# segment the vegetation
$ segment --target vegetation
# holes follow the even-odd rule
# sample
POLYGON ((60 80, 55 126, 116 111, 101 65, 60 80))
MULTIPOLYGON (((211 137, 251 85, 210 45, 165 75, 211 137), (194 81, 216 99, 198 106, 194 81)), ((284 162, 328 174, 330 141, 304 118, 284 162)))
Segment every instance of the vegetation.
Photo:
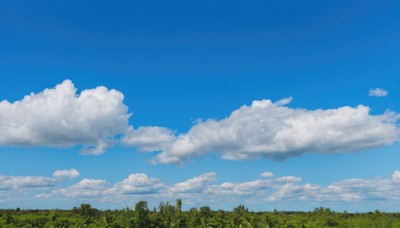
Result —
POLYGON ((308 227, 347 227, 351 228, 366 227, 400 227, 400 213, 383 213, 379 211, 364 213, 347 213, 346 211, 342 213, 334 212, 327 208, 318 208, 311 212, 287 212, 283 211, 263 212, 251 212, 242 205, 237 206, 231 211, 222 211, 224 210, 213 211, 207 205, 199 208, 193 208, 188 211, 182 211, 182 202, 179 198, 174 206, 168 203, 161 202, 157 209, 150 210, 146 201, 140 201, 135 205, 134 209, 126 208, 122 210, 107 210, 103 211, 92 208, 90 204, 82 204, 79 208, 75 207, 71 210, 33 210, 7 209, 0 210, 0 228, 13 227, 77 227, 111 227, 115 228, 130 227, 174 227, 178 228, 183 227, 197 227, 201 228, 216 227, 237 227, 241 228, 254 227, 270 228, 275 227, 299 228, 308 227))

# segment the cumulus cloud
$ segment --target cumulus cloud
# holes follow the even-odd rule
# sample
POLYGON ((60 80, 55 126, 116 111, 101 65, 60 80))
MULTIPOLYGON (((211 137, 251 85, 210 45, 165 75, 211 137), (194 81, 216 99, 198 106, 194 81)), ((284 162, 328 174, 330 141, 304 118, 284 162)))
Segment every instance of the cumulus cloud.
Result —
MULTIPOLYGON (((325 187, 317 184, 300 184, 288 183, 281 185, 275 185, 276 191, 267 197, 267 200, 272 202, 290 200, 309 200, 331 202, 351 202, 374 201, 378 200, 381 201, 396 201, 400 200, 400 190, 399 192, 400 183, 393 179, 349 179, 333 183, 325 187)), ((395 177, 398 171, 394 171, 393 177, 395 177)))
POLYGON ((378 97, 384 97, 388 95, 388 91, 384 89, 380 88, 373 88, 375 89, 370 89, 369 92, 369 96, 378 97))
POLYGON ((126 179, 125 179, 121 182, 116 183, 113 190, 125 194, 149 194, 158 192, 160 189, 164 187, 164 183, 163 185, 157 178, 149 178, 146 174, 140 173, 135 173, 137 174, 132 174, 126 179))
POLYGON ((51 193, 43 194, 38 194, 36 197, 44 198, 42 197, 50 198, 55 197, 79 199, 90 199, 96 201, 109 201, 125 199, 133 195, 141 195, 146 194, 147 196, 156 194, 167 187, 165 184, 161 182, 156 178, 151 178, 142 173, 137 173, 128 175, 128 178, 114 184, 109 183, 106 180, 85 178, 78 182, 68 187, 60 187, 51 191, 51 193))
POLYGON ((197 177, 192 178, 187 180, 186 181, 174 184, 170 189, 170 191, 175 192, 183 193, 192 192, 200 192, 204 191, 209 184, 214 181, 215 181, 216 173, 210 172, 197 177))
POLYGON ((100 198, 100 197, 109 193, 109 186, 108 188, 109 183, 107 181, 99 179, 91 179, 85 178, 83 179, 77 183, 71 186, 54 190, 52 192, 53 195, 59 195, 70 198, 100 198))
POLYGON ((135 129, 126 134, 122 140, 123 145, 135 146, 138 147, 141 151, 146 152, 156 151, 166 147, 172 142, 176 139, 174 132, 164 127, 159 127, 151 126, 149 127, 140 127, 137 129, 135 129))
POLYGON ((398 182, 400 182, 400 171, 395 171, 392 176, 393 181, 398 182))
POLYGON ((272 177, 275 175, 271 172, 264 172, 260 174, 261 177, 268 178, 272 177))
POLYGON ((154 158, 153 163, 181 163, 194 156, 200 156, 212 152, 218 153, 223 159, 238 160, 258 158, 262 157, 277 160, 281 160, 307 153, 317 153, 324 154, 343 153, 360 151, 391 144, 399 140, 399 130, 397 126, 399 115, 388 111, 380 115, 371 115, 368 107, 361 105, 354 107, 347 106, 334 109, 321 110, 323 109, 311 110, 286 107, 292 98, 287 98, 274 103, 269 100, 254 100, 251 106, 244 106, 234 111, 226 118, 219 120, 210 119, 196 124, 187 132, 174 137, 171 131, 164 128, 144 128, 136 131, 126 139, 124 143, 137 146, 145 151, 162 151, 154 158))
POLYGON ((214 195, 222 195, 226 196, 233 195, 252 195, 259 194, 269 188, 272 187, 273 182, 270 180, 254 180, 256 181, 252 181, 240 183, 225 182, 221 184, 217 185, 213 185, 209 187, 205 190, 205 194, 206 193, 214 195))
MULTIPOLYGON (((238 160, 261 158, 281 160, 307 153, 341 153, 361 151, 394 143, 399 140, 399 130, 397 126, 399 115, 389 111, 379 115, 370 115, 368 107, 361 105, 354 107, 341 107, 334 109, 323 109, 311 110, 287 107, 293 98, 287 98, 274 102, 270 100, 254 100, 250 106, 245 105, 234 111, 226 118, 218 120, 210 119, 198 122, 186 133, 177 134, 172 130, 163 127, 151 126, 135 128, 130 126, 128 108, 123 102, 124 97, 121 92, 101 86, 93 89, 87 89, 78 93, 73 83, 68 79, 53 88, 48 89, 36 94, 32 93, 17 101, 11 103, 5 100, 0 102, 0 146, 47 147, 70 147, 82 144, 82 154, 100 154, 120 139, 123 145, 133 146, 144 152, 159 151, 152 161, 154 163, 181 163, 193 157, 215 152, 223 159, 238 160)), ((374 95, 382 96, 388 93, 384 89, 377 88, 372 90, 374 95)))
POLYGON ((3 190, 3 191, 10 190, 19 190, 26 189, 39 188, 50 187, 54 187, 58 181, 57 179, 53 178, 37 176, 8 176, 0 175, 0 191, 3 190))
POLYGON ((53 173, 53 177, 60 178, 69 178, 71 179, 79 177, 80 174, 79 173, 76 169, 70 169, 68 170, 57 170, 53 173))
POLYGON ((5 100, 0 102, 0 146, 15 146, 34 147, 38 146, 55 147, 71 147, 77 145, 83 145, 83 152, 89 154, 101 154, 109 146, 113 144, 115 136, 127 132, 130 128, 128 121, 130 114, 128 114, 128 108, 123 103, 123 94, 113 89, 111 90, 101 86, 94 89, 83 90, 80 94, 77 94, 77 90, 74 85, 70 80, 66 80, 54 88, 47 89, 37 94, 32 93, 26 96, 22 99, 11 103, 5 100))

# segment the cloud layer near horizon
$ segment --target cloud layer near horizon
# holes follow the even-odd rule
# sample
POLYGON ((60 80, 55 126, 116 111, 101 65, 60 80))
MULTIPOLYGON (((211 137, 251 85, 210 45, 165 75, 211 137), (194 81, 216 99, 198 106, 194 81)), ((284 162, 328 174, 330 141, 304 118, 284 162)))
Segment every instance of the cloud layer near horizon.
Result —
POLYGON ((354 107, 347 106, 334 109, 319 110, 311 110, 286 107, 292 98, 287 98, 274 103, 269 100, 259 100, 253 101, 251 106, 245 105, 234 111, 226 118, 219 120, 210 119, 196 124, 186 133, 175 135, 173 131, 162 127, 142 127, 127 134, 122 142, 126 145, 136 146, 142 151, 162 151, 154 158, 153 163, 181 163, 192 157, 204 155, 211 152, 217 152, 223 159, 236 160, 259 158, 267 158, 277 160, 281 160, 307 153, 314 153, 325 154, 355 152, 391 144, 399 141, 399 131, 397 124, 399 117, 396 113, 386 112, 381 115, 371 115, 369 107, 361 105, 354 107))
POLYGON ((68 186, 60 185, 63 180, 50 177, 38 176, 6 176, 0 175, 0 196, 8 196, 3 198, 6 203, 11 205, 14 201, 18 202, 21 198, 27 197, 34 200, 74 200, 96 203, 111 202, 119 204, 121 207, 136 200, 151 200, 153 204, 165 200, 174 200, 178 197, 186 201, 196 200, 197 204, 193 202, 194 206, 201 204, 224 204, 234 199, 241 203, 255 200, 259 203, 278 204, 282 202, 298 202, 302 201, 347 203, 355 204, 369 202, 391 203, 396 204, 400 201, 400 171, 394 171, 391 177, 368 179, 346 179, 331 183, 325 186, 312 183, 304 183, 301 177, 287 176, 275 177, 269 172, 268 178, 239 182, 217 182, 217 174, 213 172, 206 173, 177 183, 167 184, 156 178, 151 177, 143 173, 132 173, 124 180, 113 183, 100 179, 84 178, 68 186))

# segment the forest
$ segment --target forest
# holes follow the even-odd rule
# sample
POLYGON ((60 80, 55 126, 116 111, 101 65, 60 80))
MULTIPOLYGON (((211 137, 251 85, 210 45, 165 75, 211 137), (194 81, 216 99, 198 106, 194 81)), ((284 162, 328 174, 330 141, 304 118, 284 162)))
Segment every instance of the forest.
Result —
POLYGON ((74 227, 111 227, 115 228, 136 227, 142 228, 151 227, 172 227, 176 228, 191 227, 196 227, 207 228, 211 227, 254 228, 258 227, 267 228, 280 227, 293 228, 314 227, 318 228, 327 227, 347 227, 351 228, 378 227, 400 227, 400 213, 385 213, 378 210, 373 212, 361 213, 335 212, 327 208, 317 208, 310 212, 290 211, 252 212, 248 210, 243 204, 236 207, 231 211, 217 210, 213 210, 208 206, 203 206, 199 208, 193 208, 187 211, 182 211, 182 200, 178 199, 174 205, 167 202, 161 202, 157 208, 149 209, 148 205, 146 201, 138 201, 133 209, 127 207, 121 210, 99 210, 93 207, 89 204, 82 204, 69 210, 51 209, 53 210, 21 210, 20 208, 12 209, 0 209, 0 228, 31 227, 61 227, 65 228, 74 227))

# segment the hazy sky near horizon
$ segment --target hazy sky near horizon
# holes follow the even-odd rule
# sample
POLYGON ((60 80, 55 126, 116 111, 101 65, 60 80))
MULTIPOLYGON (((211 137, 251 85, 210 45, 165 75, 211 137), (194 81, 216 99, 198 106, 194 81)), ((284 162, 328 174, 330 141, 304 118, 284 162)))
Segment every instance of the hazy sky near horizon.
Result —
POLYGON ((157 206, 160 201, 183 199, 185 209, 206 204, 215 209, 230 209, 242 203, 253 210, 309 210, 322 206, 336 210, 363 211, 379 209, 383 211, 397 211, 400 198, 399 129, 400 95, 400 3, 393 1, 120 1, 18 1, 0 1, 0 208, 71 208, 85 202, 99 208, 120 208, 133 205, 139 200, 148 200, 151 206, 157 206))

